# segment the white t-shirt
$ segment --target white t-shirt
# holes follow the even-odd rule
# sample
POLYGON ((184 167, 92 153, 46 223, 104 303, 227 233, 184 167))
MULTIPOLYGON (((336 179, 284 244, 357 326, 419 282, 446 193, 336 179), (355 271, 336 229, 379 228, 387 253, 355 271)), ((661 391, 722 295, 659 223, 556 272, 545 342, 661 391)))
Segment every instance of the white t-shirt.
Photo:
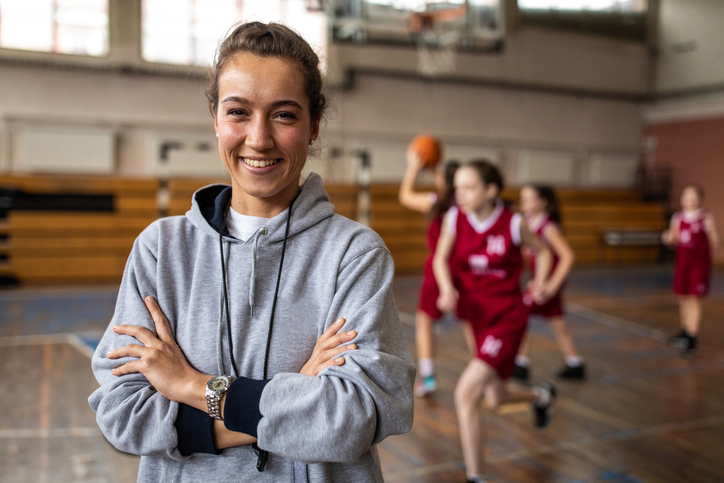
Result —
POLYGON ((227 219, 227 227, 230 235, 245 242, 254 235, 258 229, 266 223, 270 219, 262 217, 258 217, 240 214, 230 207, 227 219))

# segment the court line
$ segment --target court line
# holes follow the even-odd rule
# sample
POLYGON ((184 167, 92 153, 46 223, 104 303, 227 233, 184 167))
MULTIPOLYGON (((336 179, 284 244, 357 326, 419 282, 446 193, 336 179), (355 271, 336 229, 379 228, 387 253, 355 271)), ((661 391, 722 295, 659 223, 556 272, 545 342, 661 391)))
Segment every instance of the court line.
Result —
POLYGON ((72 427, 70 428, 57 428, 35 429, 0 429, 0 439, 42 439, 57 438, 80 437, 93 437, 101 434, 97 427, 72 427))
POLYGON ((619 317, 607 314, 591 308, 586 307, 577 303, 570 302, 566 304, 566 311, 571 314, 621 330, 623 330, 642 337, 652 339, 666 344, 669 336, 660 330, 650 328, 629 320, 619 317))
POLYGON ((12 347, 42 345, 65 344, 70 345, 76 349, 82 354, 91 359, 94 352, 88 345, 83 342, 82 337, 95 338, 100 339, 104 332, 86 332, 84 333, 56 334, 10 336, 0 337, 0 347, 12 347))
MULTIPOLYGON (((587 436, 529 449, 514 451, 494 455, 486 454, 486 463, 500 463, 518 459, 557 453, 563 450, 580 450, 582 446, 588 446, 596 444, 616 441, 631 440, 644 437, 655 436, 677 431, 693 430, 724 423, 724 415, 690 421, 659 424, 644 428, 634 428, 624 429, 602 434, 598 436, 587 436)), ((464 462, 460 460, 448 463, 394 471, 385 471, 385 481, 393 481, 460 469, 464 469, 464 462)))
MULTIPOLYGON (((662 293, 660 294, 654 294, 637 296, 619 297, 586 298, 570 302, 566 305, 572 304, 585 306, 596 309, 618 308, 639 307, 652 307, 666 305, 677 305, 676 297, 671 293, 662 293)), ((724 300, 724 294, 711 294, 707 295, 707 299, 724 300)))

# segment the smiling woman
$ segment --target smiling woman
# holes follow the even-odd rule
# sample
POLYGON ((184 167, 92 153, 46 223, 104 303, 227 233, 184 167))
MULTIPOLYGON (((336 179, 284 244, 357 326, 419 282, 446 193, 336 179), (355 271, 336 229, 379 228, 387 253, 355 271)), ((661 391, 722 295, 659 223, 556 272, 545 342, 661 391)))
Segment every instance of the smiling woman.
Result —
POLYGON ((232 186, 212 185, 194 193, 192 209, 185 216, 158 219, 139 236, 127 264, 114 316, 92 360, 94 373, 101 386, 89 399, 103 434, 120 450, 142 455, 139 481, 288 481, 302 474, 310 481, 382 481, 375 445, 390 435, 406 432, 412 426, 414 366, 404 338, 392 294, 393 262, 382 240, 370 229, 335 214, 318 175, 312 174, 299 186, 309 144, 315 141, 326 105, 317 56, 301 37, 283 25, 255 23, 239 25, 220 47, 208 95, 221 158, 232 179, 232 186))

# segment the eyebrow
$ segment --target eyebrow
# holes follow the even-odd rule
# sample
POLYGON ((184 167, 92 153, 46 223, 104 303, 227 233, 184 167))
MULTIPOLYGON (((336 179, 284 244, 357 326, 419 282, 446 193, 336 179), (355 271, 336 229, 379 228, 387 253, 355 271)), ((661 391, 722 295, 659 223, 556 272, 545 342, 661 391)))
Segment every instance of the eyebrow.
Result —
MULTIPOLYGON (((275 108, 289 105, 297 108, 303 111, 303 107, 297 102, 293 100, 280 100, 272 103, 271 107, 275 108)), ((229 102, 236 102, 242 104, 252 104, 249 100, 245 98, 237 96, 230 96, 222 100, 222 104, 229 102)))

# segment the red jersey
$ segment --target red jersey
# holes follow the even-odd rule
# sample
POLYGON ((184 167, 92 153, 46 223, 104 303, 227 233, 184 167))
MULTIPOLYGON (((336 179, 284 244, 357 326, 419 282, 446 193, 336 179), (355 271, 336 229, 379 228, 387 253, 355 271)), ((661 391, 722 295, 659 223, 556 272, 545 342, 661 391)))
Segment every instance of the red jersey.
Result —
POLYGON ((431 252, 431 256, 434 255, 441 232, 443 220, 443 216, 438 216, 432 220, 428 228, 426 242, 427 240, 427 245, 431 252))
POLYGON ((704 226, 705 214, 702 210, 698 210, 690 214, 686 214, 682 212, 675 213, 673 217, 673 225, 677 227, 679 232, 677 251, 677 256, 691 257, 698 260, 709 260, 710 256, 710 246, 709 239, 704 226))
MULTIPOLYGON (((552 220, 551 221, 546 213, 527 223, 531 232, 539 238, 546 247, 551 248, 546 233, 547 229, 552 226, 557 226, 557 223, 552 220)), ((532 273, 535 274, 535 252, 532 250, 527 250, 526 252, 530 265, 532 273)), ((560 260, 554 250, 550 249, 552 261, 550 272, 552 274, 560 260)))
POLYGON ((519 281, 523 266, 523 260, 520 247, 521 243, 520 232, 521 215, 513 213, 499 201, 492 214, 485 220, 479 221, 473 215, 461 213, 457 207, 451 207, 448 228, 456 237, 450 260, 451 271, 460 280, 460 287, 463 292, 491 296, 516 295, 520 294, 519 281))

